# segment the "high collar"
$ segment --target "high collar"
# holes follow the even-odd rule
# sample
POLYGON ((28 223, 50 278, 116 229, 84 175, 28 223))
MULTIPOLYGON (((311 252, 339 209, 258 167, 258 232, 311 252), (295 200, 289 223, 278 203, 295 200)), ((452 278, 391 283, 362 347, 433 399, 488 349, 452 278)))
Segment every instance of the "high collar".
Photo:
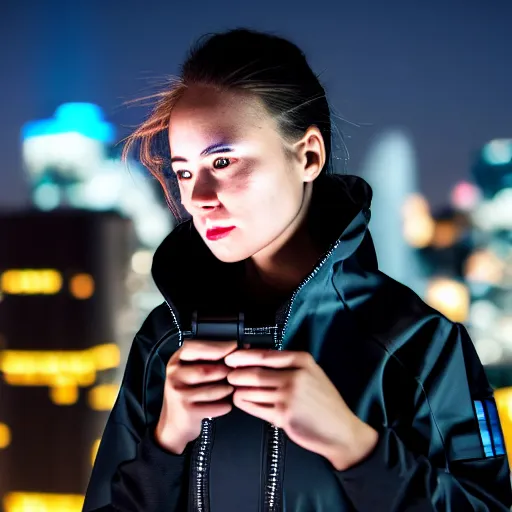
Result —
MULTIPOLYGON (((237 308, 244 262, 232 263, 223 263, 212 254, 196 230, 191 220, 187 220, 175 228, 162 243, 155 253, 152 268, 153 279, 165 299, 173 308, 178 315, 180 323, 187 328, 193 310, 207 310, 211 313, 222 314, 237 308)), ((348 175, 327 175, 319 177, 314 183, 312 198, 308 218, 312 234, 327 249, 320 261, 322 268, 332 268, 335 264, 348 258, 361 246, 363 260, 372 267, 376 267, 376 257, 371 242, 363 245, 370 217, 370 208, 372 193, 370 186, 361 178, 348 175)))

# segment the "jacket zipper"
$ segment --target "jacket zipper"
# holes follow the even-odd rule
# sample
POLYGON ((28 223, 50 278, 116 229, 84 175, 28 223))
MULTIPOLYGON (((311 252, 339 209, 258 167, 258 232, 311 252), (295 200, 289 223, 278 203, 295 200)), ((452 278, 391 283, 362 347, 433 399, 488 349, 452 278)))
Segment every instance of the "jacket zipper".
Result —
POLYGON ((189 510, 192 512, 209 512, 210 508, 209 497, 209 483, 208 478, 212 445, 214 423, 212 418, 205 418, 202 422, 201 433, 195 444, 192 461, 194 464, 192 467, 192 484, 190 488, 194 493, 189 502, 189 510))
MULTIPOLYGON (((207 488, 205 485, 205 473, 208 469, 206 466, 206 461, 204 457, 206 453, 206 448, 211 445, 211 441, 209 437, 211 433, 211 428, 205 427, 205 422, 212 421, 206 418, 203 422, 200 436, 194 448, 191 462, 197 461, 196 465, 191 467, 191 481, 188 494, 189 496, 187 508, 191 512, 209 512, 209 503, 207 503, 205 509, 204 492, 207 488), (192 490, 195 491, 193 496, 190 495, 192 490)), ((171 313, 179 336, 178 345, 180 348, 183 344, 183 340, 184 334, 188 334, 188 331, 183 332, 177 319, 176 313, 170 303, 166 299, 166 303, 171 313)), ((206 498, 210 497, 206 494, 206 498)))
MULTIPOLYGON (((201 431, 194 450, 191 487, 195 494, 189 502, 189 512, 209 512, 209 483, 208 478, 213 435, 214 422, 212 418, 207 418, 203 420, 201 431)), ((264 487, 264 501, 263 508, 264 512, 280 512, 282 508, 281 498, 282 494, 282 479, 284 448, 284 434, 281 429, 269 424, 268 433, 268 457, 266 481, 264 487)), ((274 329, 275 350, 282 350, 284 334, 290 318, 293 304, 298 294, 311 280, 325 263, 340 244, 342 239, 338 239, 312 271, 300 284, 294 292, 288 304, 284 322, 281 329, 275 328, 262 328, 266 333, 270 329, 274 329)), ((179 347, 183 342, 183 334, 174 311, 170 304, 166 302, 171 312, 179 334, 179 347)), ((261 329, 246 328, 243 333, 254 334, 261 329)))
MULTIPOLYGON (((191 466, 191 480, 189 489, 188 512, 210 512, 209 493, 209 482, 208 478, 209 474, 210 460, 213 441, 214 422, 213 418, 205 418, 202 423, 200 436, 195 443, 192 455, 191 466)), ((277 341, 277 329, 274 325, 273 327, 259 327, 253 328, 249 327, 244 329, 244 334, 251 335, 256 335, 261 334, 266 335, 273 334, 275 342, 277 341)), ((271 440, 270 451, 278 456, 283 452, 275 444, 284 437, 280 429, 273 427, 273 433, 271 440)), ((174 323, 178 331, 179 337, 179 346, 182 347, 184 335, 190 335, 190 331, 182 331, 177 319, 176 313, 171 305, 166 301, 168 307, 172 314, 174 323)), ((270 460, 270 471, 276 471, 274 479, 271 477, 267 483, 271 481, 273 486, 277 486, 277 471, 280 466, 273 456, 270 460)), ((276 489, 271 489, 269 493, 265 493, 271 496, 277 496, 276 489)))
MULTIPOLYGON (((210 459, 212 444, 212 436, 214 425, 212 418, 205 418, 202 422, 200 437, 195 441, 191 463, 191 480, 189 488, 189 493, 188 508, 189 512, 209 512, 209 487, 208 476, 210 459)), ((183 343, 183 336, 192 333, 182 330, 177 319, 176 313, 170 303, 165 301, 172 315, 174 323, 178 331, 179 337, 179 348, 183 343)))
MULTIPOLYGON (((269 450, 268 454, 267 475, 265 485, 264 512, 280 512, 282 509, 282 477, 284 457, 284 443, 285 438, 282 430, 270 424, 268 432, 268 444, 269 450)), ((341 239, 338 239, 331 247, 322 259, 315 267, 312 271, 300 284, 294 292, 288 304, 284 322, 281 329, 276 330, 275 345, 275 350, 282 350, 284 334, 290 318, 293 304, 297 296, 307 283, 309 283, 341 243, 341 239)))

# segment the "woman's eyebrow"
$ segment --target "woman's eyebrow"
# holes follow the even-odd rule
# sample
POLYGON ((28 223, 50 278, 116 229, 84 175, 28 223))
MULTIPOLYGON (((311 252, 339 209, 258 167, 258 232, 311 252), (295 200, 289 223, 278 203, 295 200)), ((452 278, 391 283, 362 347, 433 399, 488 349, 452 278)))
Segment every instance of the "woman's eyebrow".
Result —
MULTIPOLYGON (((212 155, 212 154, 233 152, 234 151, 231 145, 225 142, 220 143, 216 143, 205 148, 200 154, 201 157, 212 155)), ((171 163, 178 162, 187 162, 187 158, 176 156, 171 158, 171 163)))

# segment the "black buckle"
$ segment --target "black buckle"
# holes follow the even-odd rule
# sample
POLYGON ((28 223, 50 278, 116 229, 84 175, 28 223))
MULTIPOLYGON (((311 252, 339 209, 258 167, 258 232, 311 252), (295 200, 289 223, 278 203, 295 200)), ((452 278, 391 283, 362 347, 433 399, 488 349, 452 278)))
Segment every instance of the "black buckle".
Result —
POLYGON ((250 333, 245 333, 245 320, 243 312, 232 316, 200 316, 196 310, 192 315, 191 328, 191 333, 185 338, 209 341, 227 342, 236 340, 239 348, 247 346, 262 348, 275 348, 274 335, 271 329, 267 330, 255 329, 250 333))
POLYGON ((209 341, 231 341, 236 340, 239 347, 243 346, 244 330, 244 314, 240 313, 236 316, 221 316, 217 317, 209 316, 200 316, 196 310, 192 315, 191 330, 191 337, 197 339, 209 341))

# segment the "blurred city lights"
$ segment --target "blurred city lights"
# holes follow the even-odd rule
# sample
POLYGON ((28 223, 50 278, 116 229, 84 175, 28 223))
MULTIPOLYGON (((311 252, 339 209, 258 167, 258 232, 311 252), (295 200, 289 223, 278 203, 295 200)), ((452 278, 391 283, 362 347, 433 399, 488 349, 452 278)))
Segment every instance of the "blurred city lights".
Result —
POLYGON ((136 274, 146 275, 150 274, 153 258, 152 252, 148 251, 142 251, 142 250, 134 253, 132 257, 132 269, 136 274))
POLYGON ((77 401, 78 387, 88 387, 95 382, 97 372, 118 367, 120 360, 120 351, 118 346, 114 344, 105 344, 81 351, 36 351, 6 350, 0 353, 0 368, 6 383, 16 386, 47 386, 51 388, 51 400, 60 405, 69 405, 77 401))
POLYGON ((431 245, 437 248, 442 249, 447 248, 453 246, 456 241, 460 235, 460 229, 453 221, 447 220, 435 222, 434 233, 431 240, 431 245))
POLYGON ((0 423, 0 449, 4 449, 8 447, 11 441, 11 432, 8 426, 4 423, 0 423))
POLYGON ((499 311, 496 305, 488 300, 477 300, 472 303, 470 307, 469 322, 473 328, 483 331, 490 330, 496 320, 499 316, 499 311))
POLYGON ((3 506, 5 512, 81 512, 84 501, 84 496, 76 495, 40 493, 30 492, 11 492, 4 497, 3 506))
POLYGON ((413 194, 405 202, 402 209, 404 222, 403 225, 403 234, 405 239, 412 247, 419 248, 427 247, 431 242, 435 232, 435 224, 430 214, 429 205, 425 198, 417 194, 413 194))
POLYGON ((62 276, 57 270, 49 269, 15 269, 4 271, 0 276, 0 291, 7 295, 51 295, 56 294, 62 289, 62 276))
POLYGON ((117 397, 122 372, 120 366, 127 356, 134 333, 151 309, 161 302, 161 296, 150 276, 152 253, 171 230, 174 222, 156 181, 139 162, 121 163, 115 143, 114 126, 107 122, 100 107, 84 103, 61 105, 52 118, 28 123, 22 129, 22 160, 30 182, 33 204, 36 209, 7 216, 2 237, 10 243, 0 268, 0 293, 7 315, 0 327, 10 344, 0 347, 0 375, 5 383, 7 414, 4 419, 14 428, 24 416, 26 409, 35 410, 43 423, 50 417, 66 433, 57 446, 39 441, 40 429, 13 433, 15 440, 10 441, 10 431, 0 423, 0 445, 11 443, 2 454, 2 469, 13 468, 13 477, 0 482, 1 511, 10 512, 78 512, 83 507, 83 496, 45 493, 55 491, 66 493, 80 492, 85 483, 84 464, 94 460, 100 441, 90 442, 101 435, 102 426, 117 397), (18 463, 39 471, 40 461, 45 461, 41 483, 31 480, 33 473, 15 470, 18 463), (41 452, 24 452, 24 444, 40 442, 41 452), (129 293, 126 284, 131 276, 137 279, 137 289, 129 293), (16 268, 16 261, 34 261, 26 268, 16 268), (26 311, 36 311, 32 322, 25 323, 26 311), (10 386, 31 386, 43 389, 10 389, 10 386), (87 336, 74 337, 77 330, 87 329, 87 336), (99 276, 107 276, 106 286, 100 286, 99 276), (93 346, 106 339, 116 343, 93 346), (40 243, 31 242, 35 229, 40 243), (56 296, 55 298, 34 298, 30 295, 56 296), (34 347, 35 340, 41 350, 21 350, 34 347), (76 300, 92 299, 82 306, 76 300), (72 406, 71 412, 55 406, 72 406), (51 261, 56 268, 36 268, 49 265, 51 261))
MULTIPOLYGON (((90 139, 83 135, 75 132, 39 136, 23 141, 23 162, 29 176, 32 181, 36 191, 44 185, 51 185, 58 188, 60 199, 61 186, 65 184, 71 185, 75 182, 85 179, 90 172, 91 167, 105 159, 105 149, 103 143, 90 139)), ((51 189, 47 188, 45 193, 50 194, 46 199, 43 194, 41 198, 43 207, 45 200, 50 201, 55 195, 51 196, 51 189)), ((47 210, 53 208, 47 207, 42 209, 47 210)))
POLYGON ((496 193, 492 200, 483 201, 471 215, 477 227, 485 231, 512 230, 512 188, 505 188, 496 193))
POLYGON ((502 315, 500 319, 496 322, 495 329, 495 333, 496 339, 500 341, 503 345, 509 349, 512 349, 512 315, 506 316, 502 315))
POLYGON ((33 193, 33 200, 35 204, 40 210, 45 211, 49 211, 53 210, 58 207, 61 201, 61 192, 58 186, 52 183, 42 183, 36 187, 33 193))
POLYGON ((463 181, 457 184, 454 188, 451 194, 451 203, 457 210, 469 212, 473 210, 477 205, 481 198, 481 194, 478 187, 468 182, 463 181))
POLYGON ((445 278, 436 278, 427 284, 426 298, 426 302, 432 307, 439 311, 451 320, 455 322, 462 322, 466 321, 469 311, 470 297, 468 288, 463 284, 451 279, 445 278))
POLYGON ((101 441, 101 439, 98 439, 94 441, 94 442, 91 449, 91 465, 95 465, 94 464, 101 441))
POLYGON ((473 282, 484 283, 496 285, 502 280, 504 273, 504 264, 493 252, 488 249, 482 249, 475 252, 469 256, 464 265, 465 269, 464 270, 465 277, 468 281, 473 282))
POLYGON ((96 140, 106 143, 110 143, 114 142, 115 132, 113 125, 105 121, 103 115, 101 108, 94 104, 88 103, 75 102, 62 104, 57 109, 53 118, 28 122, 22 127, 22 136, 24 140, 30 139, 36 137, 46 136, 67 133, 75 133, 83 135, 89 139, 96 140))
POLYGON ((102 411, 110 411, 113 407, 119 391, 119 386, 115 384, 103 384, 96 386, 89 391, 88 400, 89 405, 93 410, 102 411))
POLYGON ((70 280, 69 285, 70 293, 77 299, 83 300, 91 298, 94 293, 95 285, 93 277, 88 274, 82 273, 74 275, 70 280))
POLYGON ((86 352, 90 354, 94 363, 96 370, 99 371, 115 368, 120 364, 120 350, 118 346, 114 344, 103 344, 91 348, 86 352))
POLYGON ((495 340, 491 338, 483 338, 481 339, 475 336, 474 335, 473 340, 478 355, 483 365, 491 365, 496 363, 500 361, 503 357, 503 348, 500 343, 495 340))
POLYGON ((483 151, 483 155, 488 164, 495 165, 504 165, 510 163, 512 160, 512 139, 497 139, 490 142, 484 146, 483 151))
POLYGON ((512 452, 512 387, 505 387, 494 391, 494 396, 499 415, 507 452, 509 455, 509 459, 512 452))
POLYGON ((50 398, 55 405, 66 406, 75 404, 78 400, 79 394, 78 387, 72 383, 70 384, 61 384, 54 386, 50 388, 50 398))

